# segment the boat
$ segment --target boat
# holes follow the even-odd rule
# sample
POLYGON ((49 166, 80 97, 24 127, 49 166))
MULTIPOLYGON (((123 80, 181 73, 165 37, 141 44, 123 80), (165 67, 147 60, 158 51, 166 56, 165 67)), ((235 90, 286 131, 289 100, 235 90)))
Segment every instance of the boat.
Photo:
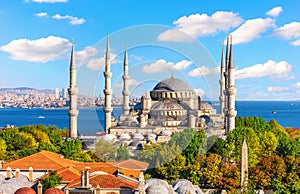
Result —
POLYGON ((45 118, 45 117, 41 115, 36 118, 40 118, 39 119, 45 118))
POLYGON ((272 112, 272 114, 276 114, 277 113, 274 109, 272 112))

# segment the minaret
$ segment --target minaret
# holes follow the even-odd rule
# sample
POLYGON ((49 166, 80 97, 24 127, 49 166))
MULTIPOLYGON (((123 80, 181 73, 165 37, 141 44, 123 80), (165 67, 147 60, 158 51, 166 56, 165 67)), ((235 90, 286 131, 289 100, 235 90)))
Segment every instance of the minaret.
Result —
POLYGON ((76 85, 76 67, 74 49, 74 40, 72 43, 71 59, 70 64, 70 88, 68 89, 70 101, 69 112, 68 110, 69 118, 69 128, 70 132, 69 137, 72 138, 77 138, 77 118, 79 110, 78 112, 77 108, 77 99, 78 89, 76 85))
POLYGON ((229 74, 228 70, 229 56, 230 51, 229 42, 229 36, 227 36, 226 51, 225 69, 224 72, 225 85, 225 89, 223 93, 224 93, 224 106, 223 111, 224 119, 224 123, 225 133, 227 134, 228 117, 227 115, 228 109, 228 75, 229 77, 228 72, 229 74))
POLYGON ((105 105, 104 109, 105 115, 105 132, 108 133, 111 126, 111 113, 113 109, 112 110, 111 103, 111 94, 112 96, 111 81, 112 73, 110 67, 110 52, 109 39, 109 35, 107 38, 106 52, 105 69, 104 75, 105 79, 105 87, 104 91, 105 97, 105 105))
POLYGON ((225 118, 224 116, 225 112, 224 114, 225 102, 225 73, 224 75, 225 71, 225 66, 224 62, 225 64, 224 57, 224 42, 222 45, 221 65, 220 70, 220 78, 219 82, 220 86, 220 95, 219 99, 220 103, 220 114, 221 114, 223 119, 225 118))
POLYGON ((229 50, 230 48, 228 67, 228 76, 227 95, 228 102, 227 100, 228 106, 227 115, 228 119, 227 128, 226 127, 227 133, 235 128, 235 120, 236 114, 235 105, 235 101, 236 91, 234 73, 235 70, 234 65, 233 55, 232 46, 232 37, 230 34, 230 45, 229 50))
POLYGON ((129 81, 130 77, 128 73, 128 58, 127 47, 125 47, 124 58, 124 72, 122 77, 123 79, 123 92, 122 90, 123 98, 123 115, 129 115, 129 109, 130 111, 129 102, 129 81))
POLYGON ((248 176, 248 150, 247 145, 245 139, 243 142, 242 149, 241 166, 241 185, 242 191, 244 191, 245 192, 247 188, 248 176))

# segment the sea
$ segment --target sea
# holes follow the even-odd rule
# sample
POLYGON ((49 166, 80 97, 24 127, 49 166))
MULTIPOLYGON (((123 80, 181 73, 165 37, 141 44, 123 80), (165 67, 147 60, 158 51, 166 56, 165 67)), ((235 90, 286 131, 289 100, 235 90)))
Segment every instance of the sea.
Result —
MULTIPOLYGON (((278 121, 279 124, 285 127, 293 127, 300 128, 300 101, 237 101, 236 104, 237 116, 256 116, 261 117, 268 121, 273 118, 278 121)), ((68 109, 48 109, 34 108, 30 109, 26 108, 2 108, 0 111, 0 128, 6 127, 7 125, 11 125, 19 127, 21 126, 28 125, 42 124, 46 126, 52 125, 56 126, 60 129, 69 128, 68 109)), ((79 134, 86 135, 95 135, 98 131, 103 131, 104 125, 104 115, 103 108, 79 108, 78 123, 78 128, 79 134)), ((115 118, 119 118, 119 116, 122 112, 122 108, 114 108, 113 111, 115 118)), ((212 106, 218 110, 220 106, 216 103, 212 103, 212 106)))

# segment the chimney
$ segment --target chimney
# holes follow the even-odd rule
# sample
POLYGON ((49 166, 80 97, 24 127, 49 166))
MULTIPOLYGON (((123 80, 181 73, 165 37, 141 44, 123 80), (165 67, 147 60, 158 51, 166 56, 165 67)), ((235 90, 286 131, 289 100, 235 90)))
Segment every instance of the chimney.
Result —
POLYGON ((101 189, 99 185, 99 183, 96 188, 96 190, 95 194, 100 194, 101 189))
POLYGON ((81 176, 81 185, 79 186, 84 187, 85 187, 85 173, 83 169, 81 172, 80 170, 81 176))
POLYGON ((37 186, 37 194, 42 194, 43 192, 43 187, 40 181, 37 186))
POLYGON ((90 167, 85 167, 85 186, 88 187, 89 187, 89 171, 90 167))
POLYGON ((33 181, 33 168, 31 167, 29 167, 29 178, 28 176, 29 180, 29 181, 33 181))
POLYGON ((11 178, 11 168, 9 167, 7 167, 6 172, 6 178, 9 179, 11 178))
POLYGON ((18 167, 15 172, 15 176, 16 178, 20 178, 20 169, 18 167))

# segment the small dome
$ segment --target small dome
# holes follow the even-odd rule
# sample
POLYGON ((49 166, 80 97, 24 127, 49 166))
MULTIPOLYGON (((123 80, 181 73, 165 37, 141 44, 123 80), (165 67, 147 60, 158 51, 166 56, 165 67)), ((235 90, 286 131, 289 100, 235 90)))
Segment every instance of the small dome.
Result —
POLYGON ((150 141, 151 140, 155 140, 156 139, 156 135, 152 133, 149 133, 147 136, 147 140, 150 141))
POLYGON ((205 102, 201 101, 200 104, 200 109, 211 110, 214 108, 207 102, 205 102))
POLYGON ((133 139, 136 140, 144 140, 144 136, 143 135, 139 133, 135 133, 133 136, 133 139))
POLYGON ((14 194, 36 194, 36 193, 32 188, 28 187, 22 187, 24 188, 20 188, 16 191, 15 192, 14 194))
POLYGON ((171 136, 172 135, 172 131, 164 130, 160 131, 160 134, 158 135, 163 136, 171 136))
POLYGON ((128 115, 125 120, 125 121, 132 122, 137 122, 137 121, 136 117, 132 116, 133 115, 128 115))
POLYGON ((153 91, 190 91, 192 90, 190 86, 188 84, 181 80, 173 77, 166 79, 160 82, 154 87, 153 91))
POLYGON ((162 100, 157 103, 153 105, 151 109, 154 110, 181 110, 184 108, 181 105, 174 101, 170 100, 162 100))
POLYGON ((107 134, 104 136, 104 140, 107 141, 114 141, 116 138, 117 137, 113 134, 107 134))
POLYGON ((161 185, 153 185, 149 186, 146 190, 146 193, 149 194, 167 194, 169 193, 167 188, 161 185))
POLYGON ((185 179, 181 179, 176 181, 171 185, 173 186, 173 190, 177 193, 180 194, 184 194, 188 193, 193 194, 197 194, 197 193, 195 189, 193 184, 189 181, 185 179))
POLYGON ((43 193, 46 194, 64 194, 64 193, 61 189, 55 188, 49 188, 43 193))
POLYGON ((143 144, 142 143, 138 141, 133 141, 135 142, 132 142, 128 145, 131 146, 139 148, 142 148, 143 146, 143 144))
POLYGON ((130 135, 129 135, 126 133, 122 133, 119 138, 121 140, 130 140, 131 139, 130 135))

